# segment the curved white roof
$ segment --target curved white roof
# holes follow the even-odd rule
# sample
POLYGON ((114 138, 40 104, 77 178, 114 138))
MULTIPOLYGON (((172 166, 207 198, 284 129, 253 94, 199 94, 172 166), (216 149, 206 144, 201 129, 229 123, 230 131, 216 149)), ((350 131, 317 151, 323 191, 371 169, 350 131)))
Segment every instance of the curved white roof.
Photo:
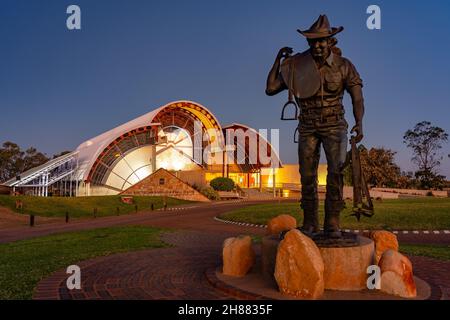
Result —
POLYGON ((270 148, 274 153, 279 163, 278 165, 281 167, 283 167, 279 154, 278 150, 275 148, 273 148, 272 144, 263 136, 257 131, 253 128, 243 124, 234 122, 234 123, 221 127, 225 130, 234 126, 239 127, 255 132, 257 136, 265 141, 265 142, 270 148))
POLYGON ((166 108, 175 104, 184 103, 192 104, 201 107, 211 115, 219 126, 219 123, 213 114, 207 108, 196 102, 185 100, 182 100, 169 103, 121 125, 97 136, 82 143, 77 147, 76 152, 78 152, 79 169, 82 174, 82 179, 85 180, 89 174, 90 169, 102 151, 112 142, 118 137, 132 130, 146 126, 157 125, 157 123, 153 123, 153 120, 158 113, 165 108, 166 108))
MULTIPOLYGON (((154 123, 154 118, 164 109, 170 107, 180 107, 188 110, 193 113, 196 117, 202 121, 207 128, 213 127, 219 130, 220 134, 222 135, 222 128, 214 115, 205 107, 198 103, 186 100, 181 100, 169 103, 132 120, 88 140, 80 144, 75 151, 67 155, 62 156, 56 159, 51 160, 43 165, 23 173, 21 175, 23 179, 30 178, 41 171, 47 173, 55 165, 67 159, 72 159, 78 163, 78 169, 74 174, 76 175, 75 179, 82 180, 87 180, 92 167, 104 149, 119 137, 133 130, 149 126, 160 125, 160 123, 154 123)), ((229 126, 223 127, 224 130, 232 126, 236 126, 255 131, 261 137, 254 129, 242 124, 235 123, 229 126)), ((15 183, 16 179, 11 179, 6 185, 15 183)), ((272 149, 279 160, 277 149, 272 149)), ((272 147, 270 143, 264 138, 265 141, 272 147)), ((219 137, 223 140, 223 136, 219 137)), ((280 160, 279 164, 282 165, 280 160)))

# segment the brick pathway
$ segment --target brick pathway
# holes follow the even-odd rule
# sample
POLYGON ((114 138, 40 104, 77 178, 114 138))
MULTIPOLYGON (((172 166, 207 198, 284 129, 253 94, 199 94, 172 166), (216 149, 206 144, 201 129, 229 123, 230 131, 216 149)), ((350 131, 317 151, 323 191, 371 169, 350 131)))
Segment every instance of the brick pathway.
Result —
POLYGON ((409 256, 412 263, 414 275, 420 278, 428 283, 431 287, 432 291, 430 299, 436 300, 437 299, 442 299, 449 300, 450 288, 450 277, 449 273, 450 269, 450 262, 446 261, 441 261, 427 257, 409 256))
POLYGON ((82 274, 82 290, 67 290, 65 283, 67 276, 63 269, 40 282, 35 291, 34 299, 175 299, 195 299, 199 300, 220 299, 229 299, 231 298, 211 287, 204 276, 205 269, 215 267, 220 259, 220 250, 221 243, 226 236, 222 234, 204 234, 197 232, 178 232, 164 235, 164 241, 175 244, 177 248, 161 249, 152 249, 103 257, 85 261, 79 264, 82 274))
MULTIPOLYGON (((60 270, 40 282, 35 290, 34 299, 178 299, 195 299, 199 300, 218 299, 233 299, 233 297, 222 292, 215 290, 207 281, 205 277, 205 271, 217 267, 221 262, 221 247, 223 240, 232 234, 221 232, 216 233, 192 231, 194 230, 164 234, 163 241, 177 246, 173 248, 144 250, 135 252, 118 254, 85 261, 78 264, 82 271, 82 290, 68 290, 65 283, 67 276, 64 270, 60 270)), ((450 278, 447 273, 450 268, 450 262, 445 262, 423 257, 410 257, 414 266, 415 275, 429 283, 432 289, 431 299, 449 298, 450 278)))
MULTIPOLYGON (((141 213, 127 216, 111 217, 87 221, 83 221, 67 225, 44 226, 30 230, 25 228, 20 235, 9 233, 0 233, 0 242, 29 238, 53 233, 96 228, 117 225, 138 224, 179 229, 180 231, 164 234, 163 240, 174 245, 174 248, 152 249, 101 257, 79 263, 82 273, 82 290, 68 291, 65 282, 67 278, 65 270, 61 270, 42 280, 35 289, 34 299, 217 299, 228 299, 232 297, 216 290, 206 280, 205 271, 221 264, 221 246, 225 238, 242 234, 263 234, 265 229, 227 224, 214 220, 215 215, 254 203, 222 203, 212 205, 201 205, 183 210, 159 211, 141 213)), ((422 257, 411 257, 416 275, 429 283, 432 288, 432 299, 438 299, 450 293, 450 277, 447 273, 450 268, 450 263, 422 257)), ((408 242, 421 243, 434 241, 440 243, 446 243, 445 235, 428 239, 423 235, 418 236, 406 235, 408 242)), ((403 237, 399 234, 399 240, 403 243, 403 237)))

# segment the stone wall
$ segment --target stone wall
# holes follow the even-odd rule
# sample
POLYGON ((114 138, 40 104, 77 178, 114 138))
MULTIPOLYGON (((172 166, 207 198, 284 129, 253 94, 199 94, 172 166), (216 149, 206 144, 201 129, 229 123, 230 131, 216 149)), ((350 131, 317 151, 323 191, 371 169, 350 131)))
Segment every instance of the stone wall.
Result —
POLYGON ((194 184, 200 187, 206 186, 207 185, 205 175, 205 171, 202 169, 199 169, 195 170, 187 170, 189 171, 184 170, 177 173, 177 177, 179 178, 190 185, 194 185, 194 184))
POLYGON ((156 171, 152 174, 121 193, 123 195, 148 196, 166 196, 181 199, 193 201, 209 202, 210 200, 194 189, 189 185, 178 178, 173 174, 162 168, 156 171))
POLYGON ((434 197, 448 197, 448 191, 427 190, 409 189, 384 188, 372 188, 371 191, 375 191, 387 193, 401 194, 405 195, 416 196, 427 196, 430 192, 432 193, 434 197))

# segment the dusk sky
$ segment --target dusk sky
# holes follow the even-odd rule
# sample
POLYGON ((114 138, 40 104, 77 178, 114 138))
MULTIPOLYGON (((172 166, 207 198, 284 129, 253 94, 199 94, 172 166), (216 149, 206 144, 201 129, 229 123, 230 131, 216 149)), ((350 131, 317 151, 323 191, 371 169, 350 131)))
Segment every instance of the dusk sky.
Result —
MULTIPOLYGON (((205 106, 212 111, 223 125, 234 122, 246 124, 255 128, 281 128, 280 153, 284 163, 297 163, 297 148, 292 139, 296 123, 280 121, 281 106, 288 100, 286 91, 272 98, 264 94, 266 78, 279 49, 287 45, 297 52, 307 49, 305 39, 295 30, 308 29, 321 13, 327 14, 333 26, 344 26, 345 30, 337 36, 343 55, 354 63, 363 79, 366 111, 364 121, 365 137, 363 144, 368 147, 386 147, 398 152, 396 159, 402 170, 415 170, 414 165, 410 163, 411 153, 402 142, 403 133, 420 121, 427 120, 450 133, 450 1, 299 1, 230 1, 56 0, 0 0, 0 142, 14 141, 24 148, 33 146, 49 155, 65 150, 73 150, 82 142, 169 102, 182 99, 192 100, 205 106), (71 4, 80 5, 82 30, 69 31, 66 27, 66 8, 71 4), (370 30, 366 27, 367 7, 375 3, 381 7, 381 30, 370 30)), ((450 142, 443 149, 444 159, 439 172, 450 178, 450 142)), ((350 100, 346 98, 347 119, 351 128, 354 123, 350 100)))

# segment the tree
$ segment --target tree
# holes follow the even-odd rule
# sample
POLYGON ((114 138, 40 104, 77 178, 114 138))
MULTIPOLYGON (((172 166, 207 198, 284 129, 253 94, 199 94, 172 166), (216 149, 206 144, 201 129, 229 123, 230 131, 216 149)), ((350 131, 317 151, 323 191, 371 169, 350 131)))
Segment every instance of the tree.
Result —
POLYGON ((20 173, 21 167, 21 161, 23 157, 23 153, 18 145, 12 142, 8 141, 3 143, 2 148, 0 148, 0 183, 10 179, 20 173))
POLYGON ((52 159, 55 159, 64 155, 71 153, 73 151, 63 151, 59 153, 53 155, 52 159))
POLYGON ((419 170, 415 172, 415 176, 416 178, 419 182, 419 187, 423 189, 438 189, 442 190, 445 186, 445 176, 434 173, 431 171, 419 170))
POLYGON ((49 160, 46 155, 42 153, 37 151, 34 147, 30 147, 30 148, 26 150, 23 159, 23 166, 21 172, 26 171, 32 168, 36 167, 45 163, 49 160))
MULTIPOLYGON (((363 170, 366 182, 370 185, 378 187, 396 187, 400 173, 400 168, 395 162, 394 157, 397 152, 383 148, 374 148, 368 149, 362 144, 358 146, 358 148, 362 169, 363 170)), ((344 185, 353 185, 352 178, 352 168, 351 163, 345 167, 343 172, 344 176, 344 185)))
POLYGON ((360 151, 361 166, 364 172, 367 183, 370 185, 378 187, 396 187, 398 178, 400 177, 400 167, 396 164, 394 159, 396 152, 389 149, 381 148, 371 148, 369 151, 365 148, 360 151))
POLYGON ((12 142, 8 141, 3 143, 2 148, 0 148, 0 182, 4 182, 10 179, 15 177, 21 173, 25 171, 40 165, 48 161, 49 160, 46 155, 40 152, 35 148, 32 147, 27 149, 26 151, 22 151, 18 145, 12 142))
POLYGON ((397 188, 404 189, 413 189, 417 188, 417 181, 414 177, 414 173, 411 171, 407 172, 402 172, 400 176, 398 177, 397 182, 396 184, 397 188))
POLYGON ((407 147, 412 149, 413 153, 412 161, 417 165, 419 170, 415 174, 420 183, 421 188, 427 189, 434 188, 440 188, 440 181, 444 179, 444 177, 437 174, 437 170, 443 158, 439 151, 442 147, 443 143, 448 140, 448 134, 441 127, 432 126, 430 122, 426 121, 421 122, 416 124, 412 130, 408 130, 404 135, 403 140, 407 147))

